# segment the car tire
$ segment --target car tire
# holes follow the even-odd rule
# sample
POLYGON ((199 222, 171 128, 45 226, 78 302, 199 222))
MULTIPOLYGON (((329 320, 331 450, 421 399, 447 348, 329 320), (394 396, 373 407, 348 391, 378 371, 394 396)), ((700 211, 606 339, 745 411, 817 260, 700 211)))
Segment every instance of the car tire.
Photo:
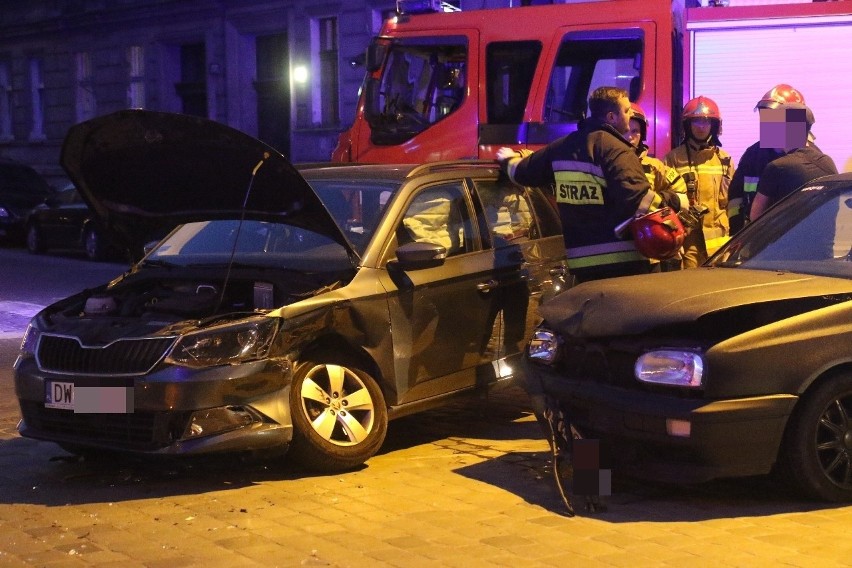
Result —
POLYGON ((33 223, 26 228, 26 246, 28 251, 33 254, 39 254, 45 251, 44 243, 41 232, 37 224, 33 223))
POLYGON ((807 497, 832 502, 852 501, 852 374, 840 374, 828 378, 804 395, 790 419, 781 458, 782 476, 807 497))
POLYGON ((86 256, 89 260, 96 261, 103 260, 106 256, 104 243, 98 231, 92 227, 87 227, 84 231, 83 240, 84 248, 86 256))
POLYGON ((297 369, 290 390, 290 406, 294 431, 288 455, 305 468, 317 471, 332 472, 349 470, 362 464, 379 450, 387 433, 388 416, 383 394, 377 383, 369 374, 346 362, 329 362, 320 360, 303 362, 297 369))

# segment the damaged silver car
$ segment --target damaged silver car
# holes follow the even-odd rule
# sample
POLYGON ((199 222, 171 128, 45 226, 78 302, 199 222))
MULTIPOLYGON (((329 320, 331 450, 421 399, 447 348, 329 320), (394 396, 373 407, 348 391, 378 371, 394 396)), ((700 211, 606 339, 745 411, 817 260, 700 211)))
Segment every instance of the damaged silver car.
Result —
POLYGON ((852 175, 844 174, 814 181, 786 199, 734 237, 700 269, 589 282, 570 289, 540 308, 545 320, 529 346, 529 366, 536 384, 568 408, 573 425, 585 436, 602 439, 620 470, 637 477, 678 482, 698 482, 725 477, 751 476, 773 472, 809 497, 831 501, 852 501, 852 175))
POLYGON ((563 286, 566 266, 558 216, 543 192, 509 183, 494 162, 448 162, 422 165, 387 165, 296 168, 269 146, 221 124, 189 116, 129 109, 72 127, 63 146, 61 163, 103 225, 117 239, 132 244, 167 227, 176 227, 128 272, 102 287, 87 290, 49 306, 32 319, 15 365, 15 386, 22 414, 21 435, 54 442, 74 453, 102 450, 168 455, 289 449, 290 455, 313 469, 332 471, 359 466, 381 447, 390 419, 440 404, 457 395, 508 383, 535 325, 537 304, 563 286))

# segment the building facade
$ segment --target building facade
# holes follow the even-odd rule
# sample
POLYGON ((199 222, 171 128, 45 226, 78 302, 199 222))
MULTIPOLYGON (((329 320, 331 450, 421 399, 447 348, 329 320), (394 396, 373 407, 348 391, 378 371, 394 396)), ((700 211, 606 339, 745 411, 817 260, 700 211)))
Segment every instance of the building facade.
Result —
MULTIPOLYGON (((365 68, 359 63, 370 38, 379 31, 383 19, 394 14, 395 0, 1 0, 0 5, 0 156, 31 164, 57 186, 65 176, 58 163, 62 142, 69 126, 84 120, 130 107, 198 115, 222 122, 267 142, 295 162, 328 160, 340 134, 352 121, 365 68)), ((507 0, 470 0, 465 9, 487 8, 507 5, 507 0)))

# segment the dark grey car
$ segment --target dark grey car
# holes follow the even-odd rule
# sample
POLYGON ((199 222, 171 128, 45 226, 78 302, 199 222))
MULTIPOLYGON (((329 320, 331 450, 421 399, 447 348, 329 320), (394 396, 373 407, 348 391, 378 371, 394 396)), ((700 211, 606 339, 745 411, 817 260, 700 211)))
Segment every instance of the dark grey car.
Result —
POLYGON ((54 249, 81 249, 89 260, 104 260, 108 258, 119 257, 118 251, 114 249, 103 235, 91 211, 73 184, 68 184, 30 211, 26 218, 25 226, 26 244, 28 251, 36 255, 54 249))
POLYGON ((494 163, 459 162, 416 165, 305 167, 300 174, 283 156, 253 138, 222 125, 192 117, 142 111, 125 111, 73 127, 64 145, 62 164, 93 210, 116 238, 134 239, 164 226, 182 223, 126 274, 105 286, 70 297, 46 308, 32 320, 15 367, 15 382, 23 417, 21 435, 55 442, 76 453, 95 448, 157 454, 180 454, 285 448, 310 467, 328 470, 354 467, 381 447, 389 419, 442 403, 451 397, 509 381, 535 324, 537 304, 564 285, 564 247, 556 211, 541 191, 510 184, 494 163))
POLYGON ((0 238, 13 242, 23 241, 25 221, 30 210, 52 195, 53 190, 43 177, 38 174, 32 167, 10 160, 0 158, 0 238))
POLYGON ((620 469, 636 476, 682 482, 697 482, 717 478, 764 474, 774 471, 810 497, 834 501, 852 501, 852 174, 825 177, 806 185, 731 239, 712 259, 697 269, 587 283, 574 287, 541 308, 546 322, 530 345, 531 370, 549 393, 566 404, 577 428, 588 437, 604 439, 620 469))

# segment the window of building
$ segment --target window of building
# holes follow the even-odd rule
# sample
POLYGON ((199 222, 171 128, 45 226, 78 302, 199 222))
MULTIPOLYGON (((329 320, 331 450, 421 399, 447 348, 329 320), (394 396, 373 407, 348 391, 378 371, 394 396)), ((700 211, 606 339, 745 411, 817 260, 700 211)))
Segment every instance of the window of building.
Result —
POLYGON ((9 62, 4 61, 0 61, 0 141, 9 141, 13 139, 12 120, 12 86, 9 62))
POLYGON ((145 75, 144 48, 141 46, 130 46, 127 52, 129 72, 128 99, 128 108, 145 108, 146 103, 145 98, 145 75))
POLYGON ((181 100, 181 113, 203 117, 208 117, 206 74, 206 52, 204 43, 180 45, 180 82, 175 85, 177 93, 181 100))
POLYGON ((253 84, 257 95, 258 138, 286 155, 290 155, 290 134, 291 114, 290 89, 287 73, 289 62, 288 37, 286 32, 255 37, 257 77, 253 84))
POLYGON ((315 19, 312 23, 312 51, 316 58, 313 66, 319 73, 318 81, 312 81, 311 98, 311 118, 313 125, 323 127, 336 127, 339 123, 339 91, 338 62, 339 58, 338 47, 337 18, 333 17, 315 19))
POLYGON ((75 56, 76 90, 75 106, 77 123, 93 118, 96 114, 96 102, 94 92, 93 76, 92 71, 91 54, 87 52, 77 52, 75 56))
POLYGON ((29 61, 29 67, 30 89, 32 109, 32 127, 29 138, 34 141, 45 139, 44 128, 44 104, 43 61, 39 58, 31 58, 29 61))

